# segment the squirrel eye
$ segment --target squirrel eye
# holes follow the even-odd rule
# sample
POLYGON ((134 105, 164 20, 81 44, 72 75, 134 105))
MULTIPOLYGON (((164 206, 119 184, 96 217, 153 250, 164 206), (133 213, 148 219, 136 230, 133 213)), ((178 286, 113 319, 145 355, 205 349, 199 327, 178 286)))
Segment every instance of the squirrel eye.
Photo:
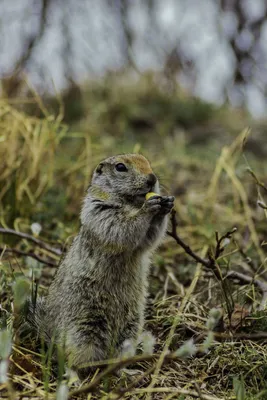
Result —
POLYGON ((125 172, 127 171, 127 167, 122 163, 117 163, 115 167, 117 171, 121 172, 125 172))

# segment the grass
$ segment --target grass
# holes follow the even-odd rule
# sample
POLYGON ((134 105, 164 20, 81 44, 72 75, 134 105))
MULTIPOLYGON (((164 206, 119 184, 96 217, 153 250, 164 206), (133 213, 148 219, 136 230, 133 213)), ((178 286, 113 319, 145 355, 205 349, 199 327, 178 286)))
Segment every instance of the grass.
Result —
MULTIPOLYGON (((40 238, 51 246, 59 249, 69 245, 79 226, 78 216, 82 197, 89 182, 92 169, 101 158, 121 152, 141 152, 149 158, 165 190, 176 196, 175 206, 178 218, 178 235, 199 255, 205 258, 214 253, 216 230, 221 235, 237 226, 237 230, 217 261, 217 267, 223 278, 231 269, 263 280, 267 279, 265 260, 266 211, 257 205, 257 200, 266 201, 265 189, 260 187, 248 171, 248 166, 264 184, 266 170, 262 156, 266 148, 259 132, 265 126, 252 124, 252 130, 250 134, 243 128, 252 121, 240 111, 232 111, 225 108, 217 109, 192 98, 178 89, 171 94, 155 82, 153 76, 147 76, 132 85, 118 78, 88 85, 84 90, 83 101, 84 117, 67 127, 63 118, 63 105, 59 103, 59 115, 53 117, 57 105, 50 111, 49 104, 34 95, 34 101, 41 110, 42 118, 29 115, 3 98, 0 102, 0 156, 3 161, 0 167, 1 226, 32 234, 30 225, 37 222, 42 226, 40 238)), ((31 241, 8 235, 1 235, 0 282, 1 294, 0 329, 8 328, 13 338, 13 349, 8 361, 9 369, 7 384, 0 367, 0 394, 12 398, 23 397, 64 399, 71 393, 79 398, 124 399, 267 399, 266 329, 267 321, 265 310, 258 311, 262 296, 256 284, 243 284, 236 280, 217 280, 213 273, 194 261, 169 236, 153 258, 146 318, 146 327, 156 339, 155 356, 130 360, 133 367, 143 371, 142 379, 112 376, 108 375, 96 385, 92 384, 100 372, 87 383, 94 388, 86 394, 78 393, 74 382, 61 383, 50 370, 43 350, 17 341, 14 321, 21 293, 16 285, 21 281, 25 291, 30 290, 33 278, 38 284, 40 292, 45 293, 55 271, 55 267, 50 267, 30 257, 20 256, 7 251, 11 248, 25 252, 33 252, 46 261, 57 264, 59 256, 36 246, 31 241), (197 346, 197 353, 188 357, 165 358, 163 350, 169 348, 172 354, 192 338, 197 346), (214 329, 213 338, 204 351, 203 346, 209 331, 210 310, 215 307, 221 310, 222 316, 214 329)))

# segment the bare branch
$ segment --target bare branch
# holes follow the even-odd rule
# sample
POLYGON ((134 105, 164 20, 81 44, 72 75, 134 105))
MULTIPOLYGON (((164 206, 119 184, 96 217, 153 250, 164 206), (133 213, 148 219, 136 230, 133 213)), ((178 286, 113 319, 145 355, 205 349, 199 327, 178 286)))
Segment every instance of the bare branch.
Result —
MULTIPOLYGON (((177 223, 174 209, 171 216, 172 232, 167 232, 167 234, 175 239, 175 240, 185 251, 188 254, 198 262, 208 269, 212 271, 221 283, 223 291, 227 306, 228 307, 227 299, 228 299, 227 293, 228 291, 226 286, 225 288, 225 279, 224 279, 216 265, 216 261, 222 253, 224 249, 223 244, 224 239, 231 239, 231 236, 235 233, 237 229, 235 228, 227 232, 227 233, 220 237, 217 231, 215 234, 217 243, 214 256, 209 252, 209 259, 207 260, 200 257, 186 244, 181 240, 177 233, 177 223)), ((258 287, 262 294, 262 299, 258 310, 264 310, 267 302, 267 284, 265 282, 235 271, 230 271, 225 278, 232 279, 238 279, 240 283, 247 284, 253 284, 258 287)), ((240 249, 239 251, 243 257, 246 257, 245 253, 240 249)), ((230 318, 231 312, 231 307, 229 307, 228 313, 230 318)), ((251 261, 250 260, 250 264, 253 265, 251 261)))
POLYGON ((234 308, 234 304, 231 293, 230 293, 228 288, 227 283, 223 278, 222 274, 219 267, 216 262, 218 258, 224 251, 223 240, 227 238, 230 239, 232 235, 236 230, 235 228, 228 232, 220 238, 216 231, 216 242, 217 242, 214 256, 210 250, 208 253, 208 260, 204 259, 200 257, 178 236, 177 231, 177 223, 175 214, 177 213, 173 209, 171 214, 172 232, 167 232, 167 234, 175 239, 176 243, 182 247, 185 251, 188 254, 198 262, 208 269, 211 270, 220 283, 222 291, 226 305, 228 313, 229 320, 231 319, 231 315, 234 308))
POLYGON ((16 64, 15 71, 20 69, 23 68, 31 56, 32 51, 38 41, 40 40, 44 33, 47 22, 48 11, 49 7, 50 0, 42 0, 42 4, 41 13, 40 17, 39 30, 35 36, 29 39, 29 40, 22 56, 18 61, 16 64))
POLYGON ((40 19, 39 24, 39 28, 37 32, 29 37, 21 56, 17 61, 13 69, 13 71, 9 76, 4 78, 6 89, 8 92, 7 94, 10 96, 14 96, 19 90, 21 86, 22 81, 19 77, 21 70, 23 70, 30 59, 33 51, 38 42, 40 41, 44 34, 47 23, 49 7, 51 0, 42 0, 41 3, 40 19))
POLYGON ((26 252, 13 248, 1 248, 0 246, 0 251, 2 254, 7 253, 15 254, 21 256, 25 256, 30 257, 42 263, 51 267, 57 267, 57 263, 50 261, 45 260, 37 255, 33 252, 26 252))
POLYGON ((232 235, 237 231, 237 228, 235 226, 233 229, 227 232, 227 233, 220 237, 219 236, 218 232, 215 233, 216 238, 216 242, 215 257, 214 255, 215 261, 221 255, 224 250, 223 241, 226 239, 231 239, 232 235))
POLYGON ((64 253, 59 249, 57 249, 50 246, 43 241, 34 237, 34 236, 24 233, 10 229, 6 228, 0 228, 0 233, 4 234, 13 235, 17 236, 21 238, 26 239, 34 243, 40 247, 48 251, 49 252, 54 254, 58 256, 60 256, 64 253))
POLYGON ((219 237, 218 232, 216 232, 216 243, 217 241, 214 257, 209 251, 208 259, 204 259, 199 256, 181 239, 177 233, 177 228, 176 211, 172 209, 171 218, 172 230, 166 233, 173 238, 179 246, 180 245, 184 249, 186 253, 196 260, 197 262, 201 264, 208 269, 212 270, 217 279, 222 282, 223 280, 219 269, 217 268, 216 261, 221 254, 224 250, 223 242, 226 238, 230 239, 234 232, 236 232, 237 228, 233 228, 233 229, 229 231, 220 238, 219 237))
POLYGON ((173 238, 177 243, 179 245, 185 250, 185 252, 193 258, 199 263, 208 268, 210 268, 210 264, 209 260, 206 260, 197 255, 178 235, 177 232, 177 228, 176 211, 172 209, 171 217, 172 231, 167 231, 167 234, 173 238))

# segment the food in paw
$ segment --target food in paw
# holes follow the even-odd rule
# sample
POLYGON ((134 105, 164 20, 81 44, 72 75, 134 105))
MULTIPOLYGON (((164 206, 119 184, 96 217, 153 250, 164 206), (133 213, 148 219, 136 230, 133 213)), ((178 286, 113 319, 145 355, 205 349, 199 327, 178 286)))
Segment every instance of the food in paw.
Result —
POLYGON ((145 197, 146 200, 148 200, 152 197, 157 196, 161 196, 159 194, 152 192, 148 192, 145 197))

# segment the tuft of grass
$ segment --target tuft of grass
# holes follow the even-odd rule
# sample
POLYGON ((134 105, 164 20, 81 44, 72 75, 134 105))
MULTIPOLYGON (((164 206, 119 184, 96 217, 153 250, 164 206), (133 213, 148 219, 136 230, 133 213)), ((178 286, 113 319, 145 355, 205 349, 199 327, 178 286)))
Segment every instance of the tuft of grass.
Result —
POLYGON ((31 213, 32 209, 45 191, 54 184, 55 162, 56 152, 62 139, 66 134, 66 127, 62 126, 60 120, 49 114, 45 119, 40 119, 28 116, 22 112, 17 110, 4 100, 0 100, 0 156, 1 160, 0 171, 0 185, 1 223, 5 224, 11 221, 16 217, 31 213))

